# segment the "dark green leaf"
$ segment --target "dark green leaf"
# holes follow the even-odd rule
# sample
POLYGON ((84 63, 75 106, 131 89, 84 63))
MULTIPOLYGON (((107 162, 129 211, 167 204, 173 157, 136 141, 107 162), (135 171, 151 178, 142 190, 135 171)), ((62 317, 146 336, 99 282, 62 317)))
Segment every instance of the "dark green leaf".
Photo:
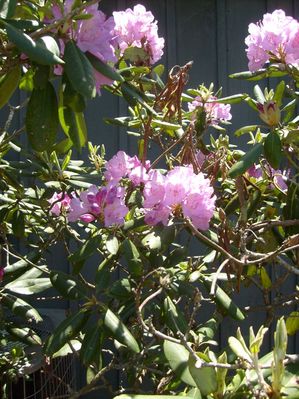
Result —
POLYGON ((156 111, 147 103, 147 99, 143 98, 145 97, 143 93, 142 93, 136 88, 132 85, 126 82, 121 85, 121 90, 124 97, 132 107, 136 105, 139 103, 144 107, 152 114, 157 115, 156 111))
POLYGON ((59 58, 56 54, 48 50, 43 44, 33 41, 30 36, 22 32, 5 21, 0 21, 6 29, 8 36, 9 40, 15 44, 21 52, 23 52, 32 60, 40 64, 45 65, 64 64, 64 61, 59 58))
POLYGON ((122 344, 126 346, 134 352, 139 354, 140 350, 137 341, 128 329, 120 319, 109 309, 107 309, 104 320, 104 324, 107 329, 111 334, 113 338, 114 338, 122 344))
POLYGON ((45 353, 50 356, 52 355, 65 345, 67 342, 76 337, 86 322, 89 316, 89 312, 85 309, 81 309, 80 311, 70 316, 61 322, 48 339, 45 345, 45 353))
POLYGON ((0 109, 8 102, 18 86, 21 76, 21 69, 19 65, 15 67, 10 69, 5 75, 0 78, 0 109))
POLYGON ((91 64, 92 64, 93 68, 106 77, 114 81, 114 80, 119 81, 124 81, 124 78, 114 69, 89 52, 87 52, 86 55, 91 64))
POLYGON ((245 155, 243 155, 239 161, 233 165, 229 171, 229 177, 234 178, 240 175, 241 175, 249 169, 249 167, 253 165, 259 158, 263 151, 263 146, 261 143, 257 143, 248 151, 247 151, 245 155))
POLYGON ((130 240, 126 238, 122 244, 122 248, 128 265, 128 268, 130 272, 133 276, 140 276, 142 273, 143 267, 139 252, 137 248, 134 243, 130 240))
POLYGON ((40 255, 40 250, 34 250, 30 252, 25 256, 24 255, 24 259, 18 261, 12 264, 5 267, 5 274, 8 275, 21 271, 27 268, 30 264, 29 262, 35 262, 40 258, 41 254, 40 255))
POLYGON ((80 249, 76 251, 71 255, 69 257, 69 261, 72 262, 76 270, 76 272, 79 272, 84 262, 94 254, 97 252, 97 248, 98 248, 101 242, 101 237, 97 236, 89 239, 84 243, 80 249))
POLYGON ((164 301, 164 309, 165 321, 168 327, 175 333, 176 333, 178 329, 183 333, 184 333, 184 335, 188 328, 188 324, 185 319, 184 315, 178 307, 176 307, 170 297, 166 297, 164 301))
MULTIPOLYGON (((232 300, 229 296, 220 286, 216 285, 215 296, 215 301, 220 308, 221 309, 227 312, 230 316, 236 320, 241 321, 245 319, 245 317, 241 310, 237 306, 232 300)), ((209 292, 211 285, 211 280, 205 277, 204 284, 209 292)))
POLYGON ((245 94, 237 94, 230 96, 221 98, 217 98, 217 103, 230 104, 236 104, 241 102, 249 95, 245 94))
POLYGON ((80 358, 83 364, 87 366, 94 362, 98 365, 100 361, 103 338, 103 329, 102 320, 99 320, 96 324, 91 326, 85 335, 82 344, 80 352, 80 358))
POLYGON ((77 46, 72 40, 67 43, 65 47, 64 58, 66 63, 64 68, 67 76, 74 89, 83 96, 87 98, 92 98, 96 96, 96 90, 94 76, 93 72, 93 68, 90 62, 86 56, 77 46))
MULTIPOLYGON (((286 205, 284 208, 284 218, 287 220, 294 220, 299 219, 299 187, 298 185, 294 183, 290 183, 289 187, 288 188, 286 205)), ((288 236, 291 235, 298 234, 299 232, 299 226, 290 226, 285 228, 286 233, 288 236)))
POLYGON ((35 309, 25 301, 10 294, 3 294, 3 292, 0 298, 1 300, 1 304, 3 305, 11 310, 13 314, 26 318, 27 320, 31 320, 32 319, 37 322, 42 321, 42 319, 37 310, 35 309))
POLYGON ((87 290, 83 283, 74 277, 64 273, 60 271, 52 271, 50 275, 50 279, 54 287, 61 294, 66 298, 76 300, 84 298, 87 294, 87 290))
POLYGON ((285 89, 285 81, 281 80, 283 81, 280 81, 275 90, 274 96, 273 99, 279 107, 281 106, 284 93, 285 89))
POLYGON ((266 138, 264 144, 264 150, 265 158, 274 169, 278 169, 281 161, 282 155, 282 150, 280 138, 277 132, 270 132, 266 138))
POLYGON ((34 150, 39 152, 51 149, 55 141, 59 123, 58 116, 58 108, 56 94, 52 85, 49 81, 44 89, 34 89, 32 93, 28 104, 25 123, 29 140, 34 150))

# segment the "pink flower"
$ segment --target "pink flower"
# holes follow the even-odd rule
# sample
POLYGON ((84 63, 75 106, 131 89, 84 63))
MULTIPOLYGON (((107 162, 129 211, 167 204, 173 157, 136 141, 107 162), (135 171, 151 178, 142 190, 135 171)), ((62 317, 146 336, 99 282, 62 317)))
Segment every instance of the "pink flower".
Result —
POLYGON ((209 180, 204 177, 203 172, 193 176, 191 190, 183 201, 182 206, 183 213, 185 217, 189 217, 194 225, 198 228, 202 230, 207 230, 209 226, 209 222, 213 215, 215 207, 216 196, 213 195, 214 191, 210 184, 209 180))
MULTIPOLYGON (((114 21, 113 17, 107 18, 101 10, 98 10, 98 5, 94 4, 86 8, 83 13, 92 15, 92 17, 88 19, 79 20, 76 25, 67 29, 67 35, 74 40, 79 48, 84 52, 89 52, 105 63, 115 63, 117 59, 115 57, 112 32, 114 27, 114 21)), ((62 9, 57 5, 52 6, 52 13, 55 20, 59 19, 70 12, 73 4, 75 0, 67 0, 64 4, 64 8, 62 9)), ((111 84, 112 80, 106 77, 94 69, 94 74, 96 87, 99 92, 101 86, 105 84, 111 84)), ((59 41, 61 54, 63 54, 65 46, 64 41, 60 39, 59 41)), ((61 66, 57 66, 54 72, 58 75, 62 74, 63 70, 61 66)))
POLYGON ((273 169, 267 162, 264 167, 264 174, 262 167, 259 165, 253 164, 247 171, 248 175, 257 179, 257 181, 260 181, 267 178, 275 184, 270 183, 268 186, 269 189, 274 189, 275 185, 280 191, 286 192, 288 188, 286 181, 290 171, 288 170, 281 171, 280 169, 273 169))
POLYGON ((191 166, 178 166, 173 169, 165 176, 161 175, 159 171, 153 171, 150 175, 150 179, 145 185, 143 193, 144 194, 145 222, 150 225, 154 225, 160 222, 167 226, 172 210, 175 214, 180 208, 183 212, 184 217, 189 217, 196 227, 202 230, 208 230, 209 222, 214 213, 216 197, 208 179, 204 177, 203 173, 195 174, 191 166))
MULTIPOLYGON (((137 4, 139 5, 134 6, 133 10, 129 8, 124 11, 117 12, 113 12, 113 15, 115 23, 114 33, 121 55, 123 55, 125 50, 129 47, 133 47, 142 48, 147 54, 149 58, 149 64, 153 64, 159 60, 163 55, 164 39, 158 37, 158 27, 153 15, 150 11, 147 11, 143 5, 137 4)), ((145 59, 140 61, 146 61, 145 59)))
POLYGON ((255 24, 253 22, 249 26, 249 34, 246 38, 245 43, 247 46, 247 55, 249 62, 249 68, 251 71, 255 71, 263 67, 266 62, 271 58, 271 53, 278 58, 281 62, 285 62, 289 64, 298 64, 299 56, 299 49, 298 45, 299 39, 299 22, 290 16, 286 16, 284 10, 275 10, 272 14, 268 13, 263 16, 263 20, 255 24))
POLYGON ((207 102, 203 102, 202 96, 197 96, 192 102, 188 104, 189 111, 195 111, 201 108, 206 114, 206 123, 216 127, 219 123, 231 120, 232 116, 230 112, 231 106, 228 104, 217 103, 217 97, 213 96, 210 96, 207 102))
POLYGON ((104 175, 107 181, 113 184, 118 183, 121 178, 127 176, 131 171, 139 162, 137 157, 131 157, 127 155, 124 151, 118 151, 118 153, 111 158, 106 164, 106 171, 104 175))
POLYGON ((183 201, 190 190, 191 185, 191 181, 194 175, 192 167, 178 166, 169 171, 165 179, 165 198, 163 202, 167 205, 179 204, 183 201))
POLYGON ((70 206, 68 216, 68 221, 70 222, 74 222, 78 220, 81 216, 88 213, 90 208, 77 197, 73 197, 70 202, 70 206))
POLYGON ((125 204, 124 199, 125 195, 125 191, 123 187, 118 187, 113 194, 113 198, 111 198, 106 204, 104 208, 104 223, 106 227, 113 225, 120 225, 124 224, 124 220, 129 210, 125 204))
POLYGON ((143 192, 144 198, 144 207, 146 208, 150 208, 164 201, 165 195, 165 177, 157 170, 151 170, 149 174, 149 179, 145 184, 143 192))
POLYGON ((59 193, 55 192, 51 198, 47 201, 51 204, 50 212, 55 215, 58 216, 60 215, 63 209, 67 211, 68 210, 69 210, 71 198, 65 193, 59 193))
POLYGON ((163 223, 162 224, 167 226, 171 210, 170 208, 166 206, 162 203, 160 203, 156 205, 151 209, 149 209, 145 210, 145 222, 149 225, 155 225, 159 223, 163 223))

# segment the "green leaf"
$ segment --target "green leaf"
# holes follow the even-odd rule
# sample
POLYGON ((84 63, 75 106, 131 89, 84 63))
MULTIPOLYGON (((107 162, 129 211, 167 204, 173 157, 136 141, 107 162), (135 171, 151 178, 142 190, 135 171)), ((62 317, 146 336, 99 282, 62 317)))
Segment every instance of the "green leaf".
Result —
MULTIPOLYGON (((226 311, 230 316, 236 320, 241 321, 245 319, 245 317, 241 310, 239 308, 232 300, 229 296, 220 286, 216 285, 215 294, 215 301, 217 304, 221 309, 226 311)), ((211 284, 211 280, 205 277, 204 284, 208 290, 210 290, 211 284)))
POLYGON ((31 95, 27 108, 25 124, 30 143, 35 151, 42 151, 49 150, 55 142, 59 124, 58 115, 58 108, 56 94, 52 85, 49 81, 44 89, 34 89, 31 95))
POLYGON ((114 399, 174 399, 191 399, 191 397, 190 396, 182 395, 155 395, 137 394, 124 394, 114 397, 114 399))
POLYGON ((248 151, 247 151, 245 155, 243 155, 239 161, 233 165, 229 171, 229 177, 234 178, 246 172, 249 168, 251 166, 256 162, 257 162, 259 158, 263 151, 263 146, 261 143, 257 143, 248 151))
POLYGON ((164 353, 168 361, 171 368, 175 374, 179 379, 185 383, 194 387, 197 386, 189 370, 188 365, 189 357, 189 353, 185 347, 179 344, 171 342, 172 341, 165 340, 163 346, 164 353))
POLYGON ((58 57, 55 53, 49 51, 45 45, 44 41, 36 42, 33 41, 30 36, 27 35, 8 23, 2 20, 0 24, 3 24, 6 29, 9 40, 14 43, 19 50, 27 55, 31 60, 43 65, 47 65, 64 64, 64 61, 58 57))
POLYGON ((34 279, 23 279, 15 281, 12 282, 6 285, 5 288, 12 292, 17 293, 23 295, 30 295, 38 293, 43 291, 51 287, 52 286, 51 282, 49 278, 38 278, 34 279))
POLYGON ((76 149, 79 151, 85 146, 87 139, 87 130, 84 115, 82 112, 74 112, 70 107, 66 106, 60 104, 58 112, 60 124, 64 132, 71 140, 76 149))
POLYGON ((21 69, 19 65, 17 65, 17 66, 10 69, 5 75, 0 78, 0 109, 8 102, 18 86, 21 76, 21 69))
POLYGON ((98 236, 89 239, 85 241, 85 242, 80 249, 76 251, 71 255, 69 257, 69 261, 73 263, 76 272, 79 272, 85 261, 95 253, 96 253, 102 239, 98 236))
POLYGON ((235 94, 237 95, 232 95, 227 97, 219 98, 217 98, 217 103, 230 104, 236 104, 241 102, 246 98, 249 96, 246 94, 235 94))
POLYGON ((211 367, 197 367, 195 359, 189 354, 188 366, 191 374, 198 388, 203 396, 205 396, 216 391, 217 389, 217 378, 215 368, 211 367))
POLYGON ((181 125, 167 122, 167 121, 157 119, 153 119, 151 124, 153 128, 158 127, 162 128, 163 129, 176 130, 181 128, 181 125))
POLYGON ((104 320, 104 325, 114 338, 122 344, 126 346, 135 353, 139 353, 140 349, 138 344, 135 338, 121 320, 109 309, 107 309, 104 320))
POLYGON ((5 19, 13 17, 15 12, 17 1, 15 0, 0 0, 0 17, 5 19))
POLYGON ((116 255, 118 253, 119 247, 119 242, 116 236, 109 236, 106 240, 106 248, 110 255, 116 255))
POLYGON ((70 40, 65 47, 64 58, 66 63, 64 69, 67 76, 74 89, 83 96, 87 98, 94 98, 96 95, 96 90, 94 76, 93 72, 93 68, 90 62, 86 56, 77 46, 74 41, 70 40))
POLYGON ((260 126, 258 125, 247 125, 249 126, 245 126, 240 128, 236 130, 234 134, 238 137, 246 133, 253 132, 260 126))
POLYGON ((69 342, 64 345, 56 352, 52 355, 52 358, 62 357, 66 356, 70 354, 74 354, 74 349, 77 353, 80 350, 81 346, 81 342, 77 340, 70 340, 69 342))
POLYGON ((12 264, 5 267, 5 275, 10 275, 21 271, 27 268, 30 264, 29 262, 35 262, 40 258, 41 254, 40 255, 40 250, 34 250, 30 252, 25 256, 24 255, 24 259, 19 260, 16 262, 12 264))
POLYGON ((8 308, 12 311, 13 314, 26 318, 28 320, 32 320, 32 319, 37 322, 42 321, 42 319, 37 310, 35 309, 25 301, 10 294, 5 293, 5 294, 2 293, 0 297, 1 299, 1 304, 8 308))
POLYGON ((129 239, 125 239, 122 244, 122 248, 124 252, 124 255, 128 265, 128 268, 132 276, 140 276, 142 273, 143 267, 139 252, 137 248, 134 243, 130 240, 129 239))
POLYGON ((273 99, 279 107, 281 106, 284 93, 285 89, 285 81, 283 80, 279 82, 279 83, 276 87, 273 99))
POLYGON ((80 352, 80 358, 83 364, 87 366, 94 362, 98 365, 99 362, 101 362, 101 353, 103 338, 103 327, 102 320, 99 320, 96 325, 92 325, 85 335, 83 340, 80 352))
POLYGON ((280 138, 277 132, 270 132, 267 136, 264 143, 264 151, 265 157, 269 163, 274 169, 278 169, 282 158, 282 148, 280 138))
POLYGON ((247 361, 251 364, 252 362, 251 356, 249 351, 237 338, 233 337, 229 337, 228 341, 229 345, 232 350, 238 357, 247 361))
POLYGON ((288 335, 294 335, 299 329, 299 313, 298 311, 294 311, 290 313, 286 320, 286 327, 288 335))
POLYGON ((177 308, 173 302, 170 297, 167 296, 164 301, 164 309, 165 321, 168 327, 175 333, 176 333, 178 329, 183 333, 185 333, 186 332, 188 328, 188 324, 185 319, 183 313, 177 308))
POLYGON ((85 324, 90 314, 86 309, 82 309, 76 313, 68 317, 60 323, 53 333, 46 342, 45 347, 45 353, 50 356, 57 352, 60 349, 69 341, 77 336, 81 329, 85 324))
POLYGON ((51 271, 50 278, 54 288, 64 297, 70 299, 75 300, 82 299, 87 296, 87 292, 86 288, 83 283, 74 277, 60 271, 51 271))
POLYGON ((136 105, 139 103, 144 107, 152 114, 157 115, 157 112, 147 103, 147 99, 144 99, 145 95, 142 93, 135 87, 132 84, 125 82, 121 85, 121 90, 124 97, 132 107, 136 105))
POLYGON ((62 91, 61 89, 60 94, 60 106, 66 106, 70 108, 75 112, 83 112, 86 107, 86 103, 85 99, 81 94, 74 90, 73 86, 71 84, 65 75, 63 77, 62 91))
POLYGON ((24 344, 33 345, 39 345, 43 344, 41 339, 32 329, 28 328, 9 327, 7 328, 9 332, 9 333, 20 341, 26 343, 24 344))
POLYGON ((87 57, 94 69, 106 77, 114 81, 114 80, 122 82, 124 81, 124 79, 115 69, 111 67, 106 63, 105 63, 95 56, 89 52, 87 52, 86 55, 87 57))

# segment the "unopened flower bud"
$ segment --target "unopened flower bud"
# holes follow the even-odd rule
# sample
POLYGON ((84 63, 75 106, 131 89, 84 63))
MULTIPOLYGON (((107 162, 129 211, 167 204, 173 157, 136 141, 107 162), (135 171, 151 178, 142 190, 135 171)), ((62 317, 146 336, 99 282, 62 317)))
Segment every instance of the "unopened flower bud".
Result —
POLYGON ((280 110, 278 106, 275 101, 268 101, 263 104, 259 103, 257 103, 257 107, 258 109, 260 118, 268 125, 271 126, 276 126, 280 121, 280 110))

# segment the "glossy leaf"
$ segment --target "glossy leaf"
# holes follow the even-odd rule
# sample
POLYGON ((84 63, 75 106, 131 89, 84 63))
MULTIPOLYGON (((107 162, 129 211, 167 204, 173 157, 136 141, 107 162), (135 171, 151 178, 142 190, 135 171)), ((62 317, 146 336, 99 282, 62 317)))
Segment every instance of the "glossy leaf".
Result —
POLYGON ((69 341, 77 336, 83 326, 86 322, 89 316, 89 312, 85 309, 81 309, 76 313, 68 317, 60 323, 53 333, 48 339, 45 345, 45 353, 50 356, 52 355, 60 349, 69 341))
POLYGON ((237 130, 236 130, 234 134, 238 137, 246 133, 255 132, 256 130, 259 126, 260 125, 250 125, 242 127, 237 130))
POLYGON ((5 293, 4 295, 3 292, 0 298, 1 298, 1 304, 6 307, 10 309, 13 314, 19 316, 26 318, 28 320, 33 320, 37 322, 42 321, 42 319, 37 310, 35 309, 25 301, 10 294, 5 293))
POLYGON ((142 269, 143 269, 142 265, 142 261, 141 261, 139 252, 137 248, 134 243, 130 240, 126 238, 122 244, 122 248, 124 252, 124 255, 128 265, 128 268, 130 272, 133 276, 138 276, 142 274, 142 269))
POLYGON ((41 345, 42 341, 40 337, 31 329, 26 327, 22 328, 14 327, 8 327, 8 330, 10 334, 20 341, 23 342, 28 345, 41 345))
POLYGON ((232 350, 238 357, 247 361, 248 361, 251 365, 252 361, 251 355, 249 351, 237 338, 233 337, 229 337, 228 341, 229 345, 232 350))
POLYGON ((189 353, 185 347, 179 344, 174 343, 167 340, 165 340, 163 346, 164 353, 168 361, 171 368, 175 374, 179 379, 185 383, 194 387, 197 386, 193 378, 190 373, 188 365, 189 357, 189 353))
POLYGON ((94 69, 106 77, 114 81, 114 80, 122 82, 124 79, 115 69, 111 67, 106 63, 105 63, 88 51, 86 54, 87 57, 94 69))
POLYGON ((67 76, 74 89, 83 96, 87 98, 92 98, 96 96, 96 90, 94 76, 93 72, 93 68, 90 62, 86 56, 77 46, 74 41, 69 40, 65 47, 64 58, 66 63, 64 69, 67 76))
POLYGON ((106 248, 110 255, 116 255, 118 253, 119 247, 119 242, 116 236, 109 236, 106 240, 106 248))
POLYGON ((74 277, 60 271, 52 271, 50 275, 50 279, 52 283, 54 288, 64 297, 69 299, 76 300, 84 298, 87 294, 86 288, 83 283, 74 277))
POLYGON ((241 175, 247 171, 255 162, 257 162, 263 151, 263 146, 261 143, 257 143, 259 144, 256 144, 248 151, 241 158, 241 159, 232 166, 229 171, 229 177, 234 178, 241 175))
POLYGON ((51 288, 52 284, 49 278, 37 278, 35 279, 19 279, 8 284, 7 284, 5 288, 12 292, 23 295, 30 295, 42 292, 47 289, 51 288))
POLYGON ((275 90, 273 99, 279 107, 281 106, 284 93, 285 89, 285 81, 281 80, 278 85, 277 85, 275 90))
POLYGON ((69 261, 73 263, 76 272, 79 272, 85 261, 90 257, 97 252, 97 249, 100 244, 101 240, 101 237, 97 236, 89 239, 85 241, 85 243, 76 251, 69 256, 69 261))
POLYGON ((14 43, 19 50, 27 55, 31 60, 43 65, 47 65, 64 64, 64 61, 55 54, 47 49, 44 44, 36 42, 29 36, 5 21, 1 21, 5 28, 6 29, 9 40, 14 43))
POLYGON ((103 329, 102 320, 99 320, 96 325, 92 325, 85 335, 82 344, 80 352, 80 358, 84 365, 89 365, 94 361, 98 365, 101 357, 101 353, 103 337, 103 329))
MULTIPOLYGON (((203 396, 205 396, 216 391, 217 389, 217 381, 215 368, 211 367, 198 367, 194 358, 189 354, 188 366, 191 374, 198 388, 203 396)), ((210 359, 206 359, 207 361, 210 359)))
POLYGON ((274 169, 278 169, 282 158, 282 150, 280 138, 277 132, 270 132, 266 138, 264 144, 264 153, 266 158, 269 163, 274 169))
POLYGON ((8 102, 13 94, 17 88, 21 77, 21 69, 19 65, 15 67, 10 69, 5 75, 0 78, 0 109, 8 102))
POLYGON ((166 297, 164 301, 164 309, 165 321, 168 327, 175 333, 176 333, 178 329, 183 333, 187 332, 188 324, 184 317, 184 315, 178 307, 176 307, 170 297, 166 297))
POLYGON ((126 346, 131 350, 136 353, 140 353, 139 345, 134 337, 122 321, 109 309, 107 309, 104 319, 104 324, 107 329, 115 339, 121 343, 126 346))
POLYGON ((51 149, 51 148, 55 142, 59 124, 58 115, 58 105, 55 91, 51 83, 49 81, 44 89, 34 89, 31 95, 27 108, 25 124, 29 140, 34 150, 39 152, 51 149))
MULTIPOLYGON (((216 284, 215 295, 215 301, 220 308, 225 311, 233 318, 236 320, 241 321, 245 319, 245 317, 241 310, 239 308, 232 300, 229 296, 221 287, 216 284)), ((211 282, 209 279, 205 279, 204 284, 208 290, 209 290, 211 286, 211 282)))

